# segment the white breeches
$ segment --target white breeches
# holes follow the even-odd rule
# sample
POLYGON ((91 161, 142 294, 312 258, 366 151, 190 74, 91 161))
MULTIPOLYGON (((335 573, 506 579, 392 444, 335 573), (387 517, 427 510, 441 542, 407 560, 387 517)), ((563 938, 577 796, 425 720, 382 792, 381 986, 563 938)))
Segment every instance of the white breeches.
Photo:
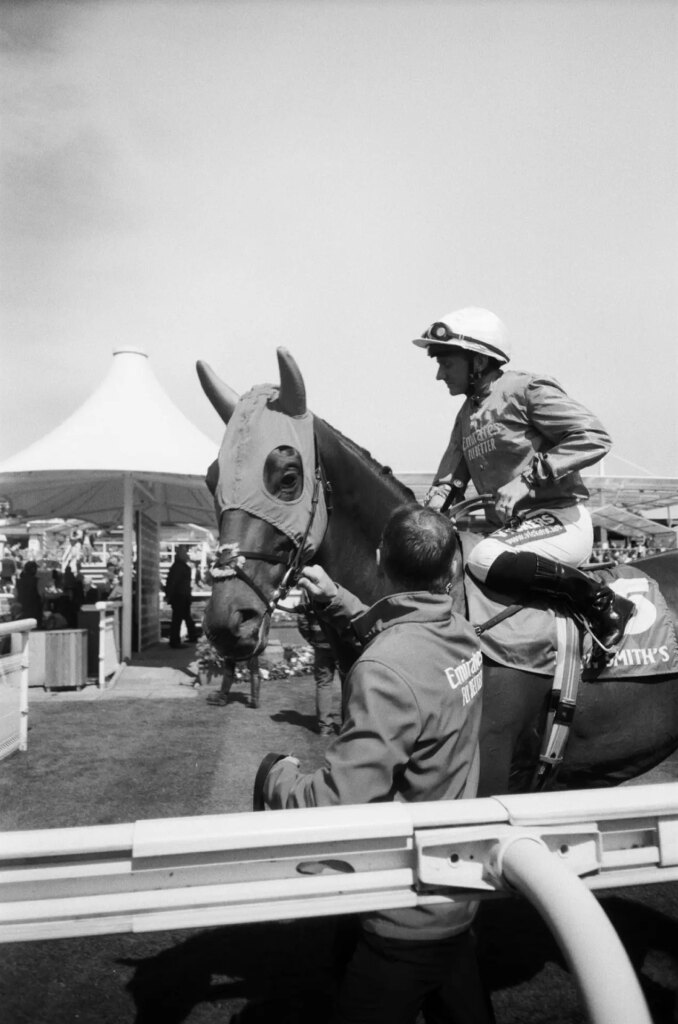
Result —
POLYGON ((527 551, 576 567, 590 558, 593 544, 593 527, 589 511, 584 505, 578 504, 567 508, 535 510, 514 529, 505 527, 497 530, 477 544, 468 559, 468 568, 475 577, 484 582, 492 564, 499 555, 507 551, 515 553, 527 551))

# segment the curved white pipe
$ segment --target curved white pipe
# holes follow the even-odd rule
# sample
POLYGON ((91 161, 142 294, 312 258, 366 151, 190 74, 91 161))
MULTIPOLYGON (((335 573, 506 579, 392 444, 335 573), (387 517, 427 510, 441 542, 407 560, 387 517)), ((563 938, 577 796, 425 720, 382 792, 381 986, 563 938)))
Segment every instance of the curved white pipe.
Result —
POLYGON ((498 844, 497 868, 508 882, 534 905, 552 932, 575 979, 590 1024, 652 1024, 652 1019, 634 970, 616 932, 597 900, 583 882, 551 852, 537 836, 518 835, 498 844))

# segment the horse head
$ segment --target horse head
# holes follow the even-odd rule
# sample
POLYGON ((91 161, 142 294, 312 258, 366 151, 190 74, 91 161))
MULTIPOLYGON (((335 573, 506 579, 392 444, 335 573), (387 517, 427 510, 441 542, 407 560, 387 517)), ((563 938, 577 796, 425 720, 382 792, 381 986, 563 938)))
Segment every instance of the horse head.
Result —
POLYGON ((277 349, 280 385, 257 385, 241 398, 222 382, 204 362, 197 362, 197 371, 204 391, 227 427, 217 459, 208 470, 206 481, 214 499, 219 539, 217 558, 212 567, 212 594, 204 616, 205 635, 222 655, 241 661, 261 652, 266 646, 272 611, 295 579, 297 572, 320 548, 327 524, 327 511, 314 431, 314 418, 307 408, 304 382, 296 362, 286 349, 277 349))

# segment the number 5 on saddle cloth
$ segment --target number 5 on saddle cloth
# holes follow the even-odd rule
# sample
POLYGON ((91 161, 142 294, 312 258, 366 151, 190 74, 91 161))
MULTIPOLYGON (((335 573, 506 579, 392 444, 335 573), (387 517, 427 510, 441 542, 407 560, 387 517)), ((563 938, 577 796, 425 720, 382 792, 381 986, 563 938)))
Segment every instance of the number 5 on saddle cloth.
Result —
MULTIPOLYGON (((678 645, 666 603, 655 580, 631 565, 625 564, 613 568, 590 571, 591 577, 634 603, 636 610, 616 651, 602 658, 592 659, 592 643, 589 635, 584 633, 581 643, 580 658, 586 680, 604 680, 667 675, 678 673, 678 645)), ((483 653, 500 664, 542 675, 553 676, 559 656, 556 625, 556 611, 543 602, 523 606, 506 618, 500 617, 512 604, 510 598, 492 591, 466 573, 464 579, 468 618, 474 625, 497 617, 501 619, 479 636, 483 653)), ((480 538, 463 532, 460 536, 464 561, 480 538)))

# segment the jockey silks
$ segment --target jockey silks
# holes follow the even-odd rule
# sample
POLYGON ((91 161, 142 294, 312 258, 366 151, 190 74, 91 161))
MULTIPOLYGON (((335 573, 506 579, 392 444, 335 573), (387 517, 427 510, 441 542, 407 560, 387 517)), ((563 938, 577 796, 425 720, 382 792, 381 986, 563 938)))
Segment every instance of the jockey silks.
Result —
MULTIPOLYGON (((465 466, 478 493, 497 494, 497 489, 526 472, 534 482, 530 494, 516 505, 517 513, 532 508, 557 508, 587 500, 589 495, 578 471, 599 461, 610 449, 611 439, 598 419, 585 407, 568 396, 556 380, 517 371, 505 371, 484 389, 477 402, 467 398, 457 415, 449 444, 436 474, 434 483, 448 482, 465 466)), ((502 522, 493 509, 486 509, 487 518, 498 525, 502 522)))
MULTIPOLYGON (((269 523, 299 544, 304 536, 310 517, 316 470, 316 458, 312 412, 292 418, 275 407, 279 389, 271 385, 259 385, 244 395, 236 407, 228 424, 218 457, 219 477, 215 492, 215 501, 219 517, 224 511, 238 509, 243 510, 269 523), (303 469, 303 484, 300 496, 293 501, 284 501, 273 496, 266 488, 264 482, 264 465, 270 453, 279 446, 290 446, 300 453, 303 469)), ((317 506, 304 551, 306 557, 316 552, 323 538, 327 524, 327 511, 321 486, 317 506)))

